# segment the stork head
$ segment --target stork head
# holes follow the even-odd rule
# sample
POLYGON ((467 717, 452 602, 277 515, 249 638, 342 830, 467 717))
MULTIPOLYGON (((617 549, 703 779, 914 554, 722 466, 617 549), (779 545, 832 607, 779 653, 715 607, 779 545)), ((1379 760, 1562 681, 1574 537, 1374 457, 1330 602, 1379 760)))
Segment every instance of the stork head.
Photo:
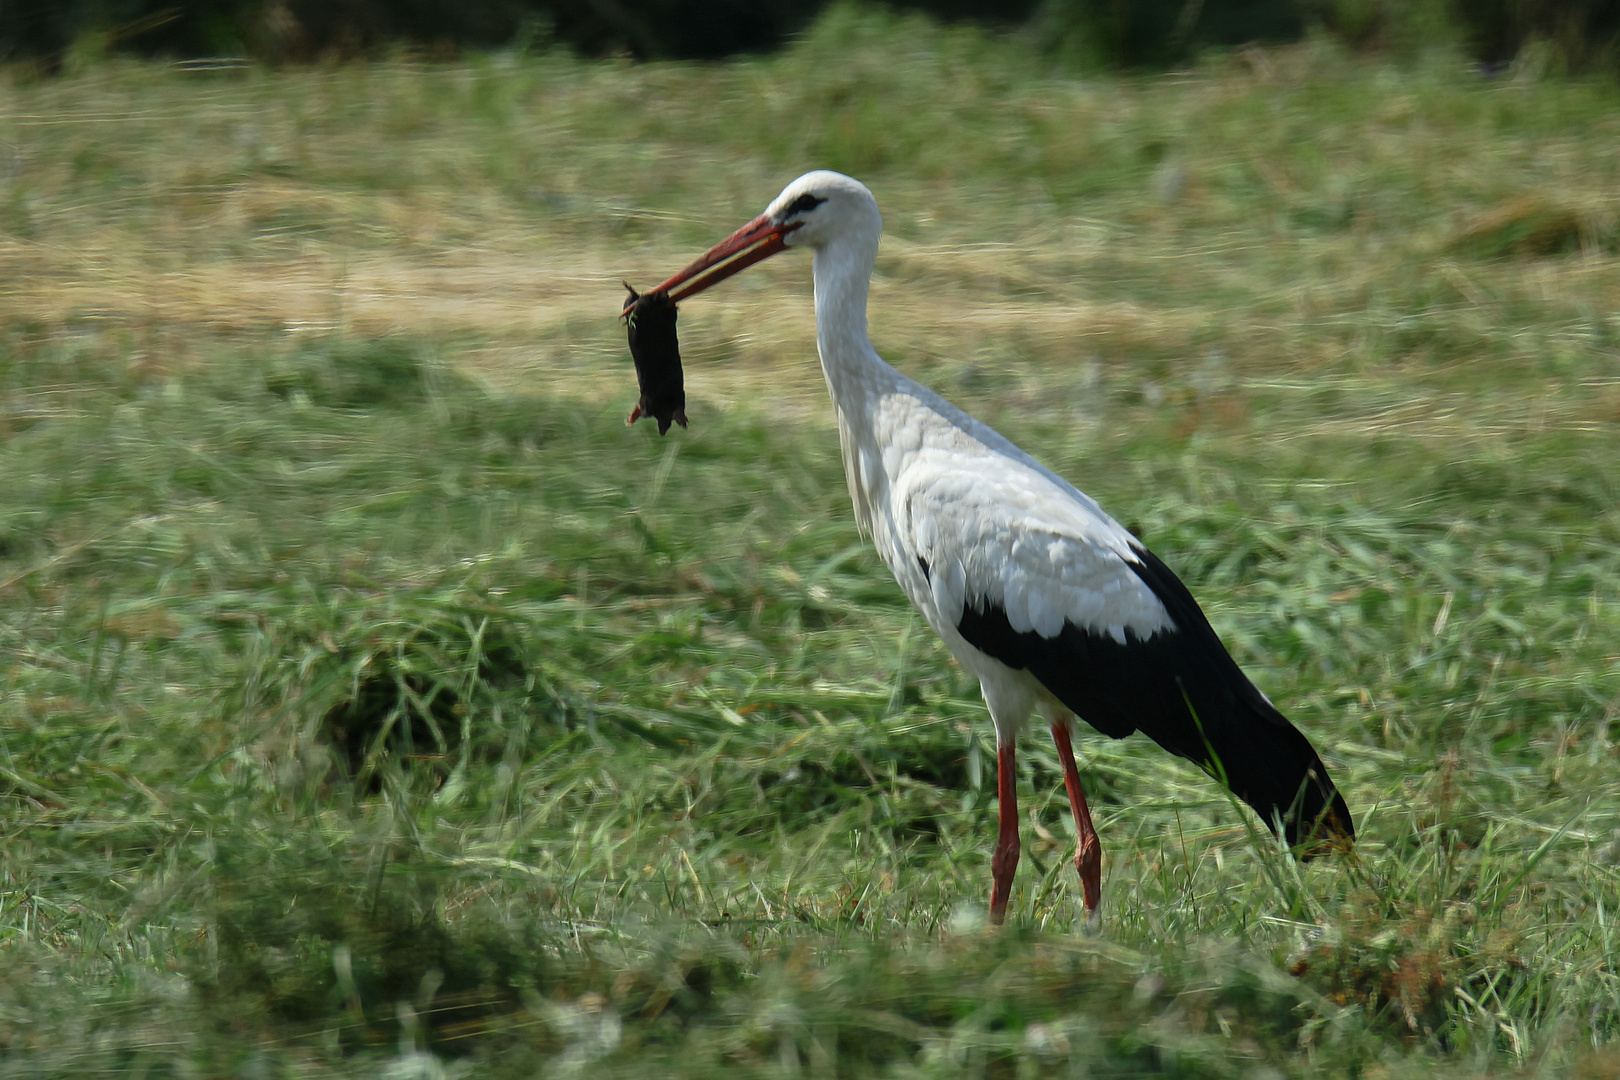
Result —
POLYGON ((784 242, 786 246, 820 249, 840 240, 874 241, 881 232, 882 222, 874 196, 861 182, 840 173, 819 169, 804 175, 790 183, 765 212, 764 217, 785 227, 784 242))
POLYGON ((874 251, 883 224, 875 199, 864 185, 849 176, 822 169, 805 174, 788 185, 763 213, 656 288, 654 292, 667 292, 675 302, 702 291, 749 266, 790 247, 807 247, 817 251, 836 245, 857 245, 874 251))

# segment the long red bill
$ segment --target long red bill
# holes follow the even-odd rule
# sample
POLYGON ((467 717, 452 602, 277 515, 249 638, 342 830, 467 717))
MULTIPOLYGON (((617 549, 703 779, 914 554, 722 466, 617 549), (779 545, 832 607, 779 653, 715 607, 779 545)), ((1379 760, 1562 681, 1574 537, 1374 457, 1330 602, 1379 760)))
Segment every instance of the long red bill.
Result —
POLYGON ((802 221, 780 226, 767 215, 761 215, 712 248, 698 259, 650 291, 668 293, 672 301, 679 301, 704 290, 752 265, 785 249, 785 234, 799 227, 802 221))

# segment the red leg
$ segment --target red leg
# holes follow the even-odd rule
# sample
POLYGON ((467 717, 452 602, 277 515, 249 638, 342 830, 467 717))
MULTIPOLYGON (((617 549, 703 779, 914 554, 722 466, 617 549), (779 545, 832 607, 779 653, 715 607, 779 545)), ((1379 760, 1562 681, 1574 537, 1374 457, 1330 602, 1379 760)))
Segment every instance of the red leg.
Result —
POLYGON ((1020 857, 1014 747, 1011 742, 998 746, 998 811, 999 819, 998 840, 992 860, 993 890, 990 911, 991 924, 1001 925, 1004 921, 1014 875, 1020 857))
POLYGON ((1052 733, 1058 749, 1066 786, 1078 833, 1076 864, 1083 887, 1085 905, 1089 916, 1095 913, 1100 902, 1101 849, 1078 773, 1067 723, 1057 723, 1052 726, 1052 733))

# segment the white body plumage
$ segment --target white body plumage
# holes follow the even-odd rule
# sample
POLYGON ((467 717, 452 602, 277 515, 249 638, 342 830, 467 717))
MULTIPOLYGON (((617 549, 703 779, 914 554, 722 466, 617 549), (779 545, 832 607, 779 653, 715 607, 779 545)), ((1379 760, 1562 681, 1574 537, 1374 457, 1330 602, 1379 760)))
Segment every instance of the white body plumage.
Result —
POLYGON ((837 173, 818 172, 799 178, 780 195, 766 214, 779 213, 809 192, 838 203, 858 228, 814 230, 812 225, 788 235, 788 247, 814 242, 814 277, 818 351, 839 427, 846 476, 856 515, 905 593, 959 661, 979 679, 1001 744, 1013 740, 1036 708, 1050 721, 1069 722, 1071 715, 1028 670, 1014 669, 969 643, 957 629, 967 599, 981 597, 1003 607, 1013 630, 1056 637, 1065 622, 1108 634, 1124 645, 1127 627, 1143 640, 1172 625, 1163 603, 1129 567, 1131 535, 1089 497, 1037 462, 1002 435, 882 361, 866 336, 867 291, 882 225, 876 204, 864 185, 837 173))
POLYGON ((866 297, 883 225, 876 203, 866 186, 841 174, 819 171, 795 179, 761 215, 656 289, 679 301, 787 247, 812 249, 818 351, 837 418, 846 476, 857 518, 906 594, 964 667, 978 677, 997 732, 1000 830, 993 866, 992 920, 1004 915, 1018 858, 1014 744, 1031 713, 1040 712, 1052 726, 1080 839, 1077 858, 1088 910, 1096 911, 1100 889, 1100 849, 1070 747, 1074 715, 1116 739, 1138 731, 1217 776, 1293 843, 1353 835, 1349 814, 1314 749, 1237 668, 1185 587, 1170 570, 1089 498, 996 432, 882 361, 867 338, 866 297))

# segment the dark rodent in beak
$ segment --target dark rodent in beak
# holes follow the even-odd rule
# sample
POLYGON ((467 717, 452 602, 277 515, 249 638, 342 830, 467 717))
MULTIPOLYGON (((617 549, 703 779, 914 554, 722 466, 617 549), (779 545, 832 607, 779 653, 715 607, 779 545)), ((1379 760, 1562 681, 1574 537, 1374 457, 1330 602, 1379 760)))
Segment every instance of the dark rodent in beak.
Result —
POLYGON ((645 415, 656 419, 660 435, 665 434, 673 421, 684 428, 689 424, 684 409, 684 376, 680 358, 676 330, 677 308, 667 291, 654 291, 641 296, 625 282, 629 295, 622 317, 627 325, 629 347, 634 361, 640 392, 639 401, 627 418, 626 425, 632 424, 645 415))

